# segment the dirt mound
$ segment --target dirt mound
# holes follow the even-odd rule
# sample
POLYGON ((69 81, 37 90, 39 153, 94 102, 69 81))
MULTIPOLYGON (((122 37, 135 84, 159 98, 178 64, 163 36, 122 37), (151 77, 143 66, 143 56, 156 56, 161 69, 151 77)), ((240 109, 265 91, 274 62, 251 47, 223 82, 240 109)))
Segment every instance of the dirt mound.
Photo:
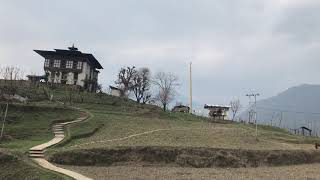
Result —
POLYGON ((122 163, 142 164, 166 166, 194 167, 198 168, 219 167, 231 167, 235 168, 240 167, 276 166, 278 166, 320 162, 320 152, 314 151, 300 151, 296 150, 294 151, 274 150, 270 151, 254 150, 228 149, 204 148, 190 148, 168 147, 117 147, 119 148, 107 149, 99 149, 77 150, 59 152, 54 154, 49 157, 50 161, 60 164, 71 165, 102 165, 107 166, 114 165, 118 165, 122 163))

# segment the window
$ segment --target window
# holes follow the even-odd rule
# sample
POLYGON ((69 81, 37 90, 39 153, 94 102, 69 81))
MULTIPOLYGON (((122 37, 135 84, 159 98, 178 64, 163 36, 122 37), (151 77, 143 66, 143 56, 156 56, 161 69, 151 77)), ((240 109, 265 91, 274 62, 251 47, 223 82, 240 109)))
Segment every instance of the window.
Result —
POLYGON ((74 85, 76 85, 78 80, 78 73, 75 72, 74 75, 74 85))
POLYGON ((45 59, 44 66, 45 67, 50 67, 50 59, 45 59))
POLYGON ((54 64, 53 67, 55 67, 59 68, 60 66, 61 61, 59 60, 54 60, 54 64))
POLYGON ((73 69, 76 69, 77 67, 77 61, 73 61, 73 69))
POLYGON ((67 61, 66 64, 66 68, 68 68, 72 69, 73 65, 73 61, 67 61))
POLYGON ((80 61, 78 61, 77 68, 78 69, 82 69, 82 64, 84 64, 80 61))

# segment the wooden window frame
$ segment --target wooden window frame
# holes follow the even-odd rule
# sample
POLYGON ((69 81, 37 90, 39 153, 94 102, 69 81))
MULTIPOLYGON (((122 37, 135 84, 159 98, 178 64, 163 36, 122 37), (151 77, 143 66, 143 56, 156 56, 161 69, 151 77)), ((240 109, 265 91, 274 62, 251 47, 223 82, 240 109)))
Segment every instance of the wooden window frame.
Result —
POLYGON ((78 61, 76 69, 81 70, 83 66, 83 62, 82 61, 78 61))
POLYGON ((54 62, 53 67, 58 68, 60 68, 61 64, 61 60, 54 60, 54 62))
POLYGON ((50 59, 45 59, 44 66, 45 67, 50 67, 50 59))
POLYGON ((66 68, 71 69, 73 68, 73 61, 67 60, 66 63, 66 68))

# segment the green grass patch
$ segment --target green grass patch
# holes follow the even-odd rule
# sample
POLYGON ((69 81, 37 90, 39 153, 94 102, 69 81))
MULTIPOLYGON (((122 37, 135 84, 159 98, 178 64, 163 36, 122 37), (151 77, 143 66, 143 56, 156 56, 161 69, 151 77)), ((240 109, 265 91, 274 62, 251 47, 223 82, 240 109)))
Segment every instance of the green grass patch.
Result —
POLYGON ((4 133, 5 137, 0 143, 0 148, 6 148, 18 150, 22 151, 26 151, 33 146, 46 142, 53 138, 53 134, 51 129, 51 125, 56 122, 61 121, 69 121, 74 119, 79 116, 79 112, 61 107, 56 105, 47 106, 41 105, 42 106, 11 104, 9 106, 8 117, 5 125, 5 129, 4 133))
POLYGON ((299 144, 308 144, 312 148, 312 143, 318 140, 318 138, 308 138, 291 134, 285 130, 274 127, 258 125, 258 142, 255 136, 255 125, 235 123, 226 124, 210 122, 207 118, 200 117, 193 115, 182 113, 163 112, 160 108, 155 106, 138 104, 131 100, 102 95, 91 94, 84 103, 77 103, 73 105, 86 109, 94 115, 86 122, 70 125, 70 136, 72 140, 64 144, 64 148, 78 149, 85 148, 95 148, 125 146, 180 146, 201 147, 255 149, 291 149, 300 148, 299 144), (84 135, 91 132, 98 127, 102 127, 97 132, 88 136, 84 135), (143 134, 130 138, 124 138, 141 133, 143 134), (161 130, 151 133, 146 133, 153 130, 161 130))
POLYGON ((71 179, 69 177, 52 172, 41 168, 32 163, 31 161, 25 158, 22 157, 24 156, 18 153, 14 154, 7 153, 0 151, 0 179, 13 180, 21 179, 36 180, 62 180, 71 179))

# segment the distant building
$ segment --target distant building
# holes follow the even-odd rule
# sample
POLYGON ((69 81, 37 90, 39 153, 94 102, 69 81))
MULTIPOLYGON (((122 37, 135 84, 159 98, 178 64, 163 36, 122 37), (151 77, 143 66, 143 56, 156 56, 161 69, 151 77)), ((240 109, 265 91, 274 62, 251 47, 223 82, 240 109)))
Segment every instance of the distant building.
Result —
POLYGON ((98 83, 98 76, 99 72, 98 69, 103 69, 103 68, 96 58, 91 54, 81 52, 75 47, 73 46, 68 48, 68 50, 62 49, 53 49, 56 51, 37 50, 33 50, 40 55, 45 59, 44 64, 44 70, 46 74, 47 80, 50 83, 68 84, 73 85, 77 85, 82 87, 90 91, 96 91, 98 83))
POLYGON ((304 136, 312 136, 312 130, 304 126, 301 127, 297 129, 294 129, 294 133, 296 134, 300 134, 304 136))
POLYGON ((47 78, 45 76, 31 75, 27 75, 28 80, 32 82, 41 82, 39 81, 44 80, 47 78))
POLYGON ((189 113, 190 109, 190 107, 182 105, 176 105, 178 106, 174 106, 174 109, 173 107, 172 112, 178 112, 189 113))
POLYGON ((215 119, 219 119, 224 120, 228 118, 226 118, 227 116, 227 112, 229 111, 230 107, 230 106, 213 105, 209 105, 205 104, 204 107, 204 108, 209 110, 209 117, 211 117, 215 119))
POLYGON ((110 94, 113 96, 120 97, 121 95, 121 89, 118 88, 113 86, 109 86, 110 90, 110 94))

